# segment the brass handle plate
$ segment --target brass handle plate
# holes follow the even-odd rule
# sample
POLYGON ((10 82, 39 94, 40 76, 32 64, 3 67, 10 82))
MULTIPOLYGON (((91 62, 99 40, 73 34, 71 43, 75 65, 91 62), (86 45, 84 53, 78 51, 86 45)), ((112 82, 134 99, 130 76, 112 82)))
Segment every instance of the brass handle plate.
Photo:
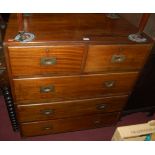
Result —
POLYGON ((105 81, 104 84, 106 88, 110 88, 114 87, 115 83, 115 81, 105 81))
POLYGON ((42 86, 40 87, 40 91, 41 93, 45 93, 54 92, 55 88, 53 85, 49 85, 51 86, 42 86))
POLYGON ((54 114, 54 110, 50 109, 45 109, 47 110, 43 110, 40 112, 44 115, 48 116, 54 114))
POLYGON ((101 104, 96 106, 97 110, 104 110, 106 108, 106 104, 101 104))
POLYGON ((48 126, 46 126, 42 128, 43 131, 52 130, 52 126, 50 125, 48 126))
POLYGON ((57 63, 57 59, 54 57, 42 57, 40 61, 41 65, 55 65, 57 63))
POLYGON ((50 130, 52 128, 48 127, 45 127, 44 130, 50 130))
POLYGON ((4 73, 5 71, 5 69, 1 69, 0 67, 0 75, 4 73))
POLYGON ((121 63, 125 61, 126 57, 125 55, 113 55, 111 59, 111 62, 114 63, 121 63))
POLYGON ((102 122, 99 120, 98 120, 94 121, 95 128, 96 127, 101 127, 102 126, 102 122))

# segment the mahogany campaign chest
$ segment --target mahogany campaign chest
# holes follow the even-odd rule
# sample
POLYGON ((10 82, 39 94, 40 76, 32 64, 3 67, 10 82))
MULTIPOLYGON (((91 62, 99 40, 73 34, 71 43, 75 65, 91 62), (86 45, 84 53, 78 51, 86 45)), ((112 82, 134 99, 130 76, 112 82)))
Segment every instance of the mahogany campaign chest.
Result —
POLYGON ((132 90, 139 74, 149 55, 152 45, 151 39, 147 36, 147 42, 143 43, 137 43, 129 40, 127 35, 137 32, 137 28, 132 25, 122 18, 114 19, 109 18, 104 14, 32 14, 24 17, 24 31, 34 33, 35 39, 29 42, 18 42, 13 39, 18 32, 17 19, 16 15, 12 14, 10 18, 6 32, 5 40, 4 44, 7 66, 15 110, 15 112, 21 134, 23 137, 73 131, 106 126, 111 126, 116 124, 132 90))

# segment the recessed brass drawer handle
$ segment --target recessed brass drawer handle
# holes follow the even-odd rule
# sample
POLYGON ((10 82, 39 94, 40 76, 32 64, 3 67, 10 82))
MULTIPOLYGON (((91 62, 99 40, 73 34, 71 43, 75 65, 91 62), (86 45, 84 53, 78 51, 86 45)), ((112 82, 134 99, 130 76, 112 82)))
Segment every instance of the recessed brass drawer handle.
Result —
POLYGON ((97 110, 104 110, 106 108, 106 104, 101 104, 96 106, 97 110))
POLYGON ((42 57, 40 61, 41 65, 55 65, 57 63, 57 59, 54 57, 42 57))
POLYGON ((45 127, 44 130, 50 130, 52 128, 48 127, 45 127))
POLYGON ((125 61, 126 57, 125 55, 113 55, 111 59, 111 62, 114 63, 121 63, 125 61))
POLYGON ((47 116, 50 115, 54 114, 54 110, 50 109, 46 109, 48 110, 42 110, 41 112, 42 114, 47 116))
POLYGON ((50 130, 52 129, 52 126, 46 126, 41 129, 43 130, 47 130, 45 131, 50 130))
POLYGON ((100 120, 96 120, 95 122, 94 120, 94 124, 96 127, 100 127, 102 124, 100 120))
POLYGON ((51 86, 42 86, 40 87, 40 91, 41 93, 45 93, 54 92, 55 89, 53 85, 49 85, 51 86))
POLYGON ((5 71, 5 69, 1 69, 0 67, 0 75, 4 73, 5 71))
POLYGON ((105 81, 104 83, 105 87, 110 88, 114 87, 115 83, 115 81, 105 81))

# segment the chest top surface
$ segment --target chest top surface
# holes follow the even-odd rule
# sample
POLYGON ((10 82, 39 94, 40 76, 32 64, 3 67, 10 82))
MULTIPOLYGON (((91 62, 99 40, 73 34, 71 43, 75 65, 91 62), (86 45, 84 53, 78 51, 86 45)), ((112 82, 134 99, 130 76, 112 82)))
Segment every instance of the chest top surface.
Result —
MULTIPOLYGON (((29 16, 25 16, 23 20, 23 23, 25 32, 30 32, 35 34, 35 39, 31 42, 24 44, 25 45, 40 43, 73 42, 79 42, 83 43, 90 42, 92 43, 101 42, 105 44, 110 44, 112 43, 117 44, 121 43, 136 44, 128 39, 128 35, 133 33, 137 33, 138 29, 123 18, 121 17, 117 19, 112 19, 107 17, 106 14, 30 14, 29 16)), ((12 45, 16 44, 21 45, 21 43, 16 42, 12 39, 18 34, 18 24, 17 15, 15 14, 11 14, 10 18, 6 32, 5 41, 6 44, 10 44, 12 45)), ((147 43, 151 42, 150 38, 149 37, 147 43)))

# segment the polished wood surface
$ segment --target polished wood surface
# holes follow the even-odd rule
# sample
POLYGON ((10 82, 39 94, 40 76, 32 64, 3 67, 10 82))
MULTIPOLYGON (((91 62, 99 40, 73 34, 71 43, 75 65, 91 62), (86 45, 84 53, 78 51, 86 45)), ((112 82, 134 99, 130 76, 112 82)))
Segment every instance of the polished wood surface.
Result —
POLYGON ((85 50, 84 46, 80 45, 73 45, 67 46, 48 46, 42 47, 38 46, 30 47, 10 47, 9 50, 10 63, 11 67, 12 76, 25 76, 25 75, 29 76, 40 75, 57 74, 61 74, 68 73, 66 74, 80 73, 81 71, 82 64, 84 55, 84 50, 85 50), (51 59, 55 60, 55 63, 51 64, 46 64, 46 60, 43 64, 42 59, 53 60, 51 59))
POLYGON ((26 122, 44 120, 53 119, 70 117, 75 116, 91 114, 98 113, 112 112, 119 111, 123 108, 128 98, 127 94, 123 96, 117 96, 111 97, 97 98, 81 100, 77 100, 58 102, 46 103, 22 105, 18 105, 16 106, 17 110, 17 114, 19 122, 26 122))
POLYGON ((101 45, 90 45, 89 48, 87 59, 86 61, 85 72, 99 72, 124 71, 128 71, 139 70, 143 65, 149 53, 148 51, 149 51, 151 46, 149 45, 144 46, 144 45, 101 45), (123 57, 123 59, 121 60, 117 60, 121 58, 118 57, 123 57), (115 58, 115 60, 112 59, 115 58))
MULTIPOLYGON (((26 45, 31 45, 37 43, 41 44, 45 44, 53 42, 57 43, 68 42, 95 42, 99 41, 104 43, 125 43, 134 44, 136 43, 128 40, 128 35, 134 33, 138 32, 138 29, 128 22, 122 18, 116 19, 111 19, 106 16, 106 14, 30 14, 30 16, 26 17, 24 17, 25 31, 28 32, 33 32, 36 36, 35 40, 31 42, 26 43, 26 45), (89 40, 83 40, 83 38, 89 38, 89 40)), ((16 14, 12 14, 10 19, 6 33, 5 39, 5 43, 15 45, 21 45, 23 44, 13 41, 14 37, 18 34, 18 23, 16 14)), ((148 36, 148 38, 148 43, 150 40, 148 36)))
POLYGON ((47 134, 51 134, 63 132, 73 131, 78 130, 82 130, 91 128, 104 127, 102 126, 112 125, 118 120, 119 114, 120 113, 109 113, 105 114, 101 114, 82 116, 74 117, 63 119, 50 120, 46 121, 33 122, 25 123, 21 123, 20 126, 22 132, 22 136, 26 136, 24 137, 31 136, 42 135, 47 134))
POLYGON ((13 79, 14 84, 14 88, 16 100, 16 104, 22 103, 26 103, 44 101, 44 102, 49 101, 61 101, 71 99, 84 98, 88 98, 104 96, 115 94, 129 93, 131 90, 135 81, 137 78, 137 72, 130 72, 126 73, 122 73, 102 74, 91 75, 75 76, 54 77, 38 78, 13 79), (41 87, 51 87, 52 90, 48 92, 41 92, 41 87), (109 85, 111 86, 107 86, 107 82, 109 85))

